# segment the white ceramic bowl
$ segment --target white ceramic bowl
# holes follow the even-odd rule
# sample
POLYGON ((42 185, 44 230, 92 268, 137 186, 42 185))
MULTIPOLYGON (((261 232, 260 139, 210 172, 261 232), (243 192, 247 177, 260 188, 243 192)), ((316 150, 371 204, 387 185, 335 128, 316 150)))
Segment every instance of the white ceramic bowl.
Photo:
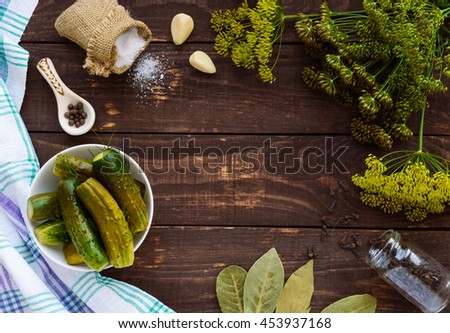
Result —
MULTIPOLYGON (((144 201, 146 205, 149 219, 149 224, 146 230, 140 232, 134 236, 134 252, 138 249, 148 234, 152 221, 154 208, 153 201, 153 196, 150 184, 145 174, 136 161, 127 155, 121 152, 129 162, 131 175, 137 180, 145 184, 146 189, 144 197, 144 201)), ((39 171, 33 181, 30 190, 29 196, 52 191, 56 191, 59 178, 53 174, 53 169, 57 155, 55 155, 44 164, 39 171)), ((34 233, 34 229, 39 223, 30 222, 26 217, 26 223, 30 233, 34 240, 45 257, 62 266, 73 270, 84 271, 93 271, 86 264, 77 265, 71 265, 67 264, 62 251, 62 246, 48 246, 40 244, 34 233)), ((90 160, 98 152, 106 147, 100 144, 85 144, 66 149, 60 152, 69 154, 90 160)), ((110 264, 104 269, 112 267, 110 264)))

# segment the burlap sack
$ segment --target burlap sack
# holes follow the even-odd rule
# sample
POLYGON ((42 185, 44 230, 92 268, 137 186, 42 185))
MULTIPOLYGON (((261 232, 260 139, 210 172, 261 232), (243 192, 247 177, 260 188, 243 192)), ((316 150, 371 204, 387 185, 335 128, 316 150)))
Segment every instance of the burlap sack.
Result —
POLYGON ((126 71, 131 65, 116 68, 117 54, 116 48, 114 44, 116 39, 132 27, 136 27, 140 36, 145 40, 145 47, 134 57, 133 62, 148 44, 151 38, 151 31, 143 22, 134 20, 123 6, 119 5, 117 0, 78 0, 61 14, 55 22, 55 27, 60 35, 69 39, 77 44, 87 51, 87 55, 84 66, 88 70, 90 74, 108 77, 110 73, 120 74, 126 71))

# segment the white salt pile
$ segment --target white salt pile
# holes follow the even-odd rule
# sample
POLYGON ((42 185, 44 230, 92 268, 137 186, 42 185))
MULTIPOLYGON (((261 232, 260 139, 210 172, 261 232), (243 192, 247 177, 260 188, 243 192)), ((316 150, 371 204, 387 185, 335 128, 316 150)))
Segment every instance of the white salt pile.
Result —
POLYGON ((150 94, 159 95, 157 96, 165 95, 171 88, 170 83, 174 76, 168 72, 170 63, 163 55, 155 55, 147 53, 140 56, 136 61, 136 62, 129 72, 129 76, 132 81, 132 85, 137 92, 137 97, 141 97, 141 102, 142 103, 142 99, 146 97, 150 94))
POLYGON ((136 58, 143 50, 146 46, 146 41, 140 36, 136 27, 132 27, 125 32, 117 38, 114 45, 115 45, 117 53, 117 58, 116 62, 114 66, 116 68, 126 67, 130 67, 136 59, 136 58))

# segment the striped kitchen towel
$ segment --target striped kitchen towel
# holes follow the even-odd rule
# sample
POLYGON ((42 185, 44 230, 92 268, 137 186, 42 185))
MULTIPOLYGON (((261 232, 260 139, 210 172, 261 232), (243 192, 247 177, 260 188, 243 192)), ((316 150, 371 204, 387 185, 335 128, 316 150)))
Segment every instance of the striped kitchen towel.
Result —
POLYGON ((31 238, 23 217, 26 213, 26 201, 31 183, 39 168, 39 164, 30 138, 19 113, 24 95, 29 53, 18 44, 25 28, 39 0, 0 0, 0 130, 2 137, 0 144, 0 312, 127 312, 174 312, 151 295, 131 285, 103 276, 95 272, 80 272, 69 270, 46 261, 31 238))

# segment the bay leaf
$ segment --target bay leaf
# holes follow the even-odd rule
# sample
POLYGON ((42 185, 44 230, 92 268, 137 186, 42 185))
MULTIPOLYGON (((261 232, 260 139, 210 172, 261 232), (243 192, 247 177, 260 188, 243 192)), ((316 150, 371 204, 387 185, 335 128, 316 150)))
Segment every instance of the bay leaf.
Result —
POLYGON ((246 270, 239 266, 231 265, 222 270, 218 275, 216 279, 216 294, 222 313, 244 313, 243 296, 244 284, 247 274, 246 270))
POLYGON ((362 294, 358 295, 354 295, 344 298, 333 303, 328 306, 321 311, 321 313, 373 313, 376 311, 377 303, 377 299, 369 294, 362 294))
POLYGON ((244 312, 249 313, 272 313, 274 311, 283 287, 284 281, 284 268, 282 263, 275 248, 272 248, 256 261, 249 270, 244 285, 244 292, 243 296, 244 304, 244 312))
POLYGON ((309 260, 306 264, 302 266, 293 273, 286 282, 279 299, 276 309, 276 313, 310 313, 310 308, 311 300, 314 290, 313 260, 309 260))

